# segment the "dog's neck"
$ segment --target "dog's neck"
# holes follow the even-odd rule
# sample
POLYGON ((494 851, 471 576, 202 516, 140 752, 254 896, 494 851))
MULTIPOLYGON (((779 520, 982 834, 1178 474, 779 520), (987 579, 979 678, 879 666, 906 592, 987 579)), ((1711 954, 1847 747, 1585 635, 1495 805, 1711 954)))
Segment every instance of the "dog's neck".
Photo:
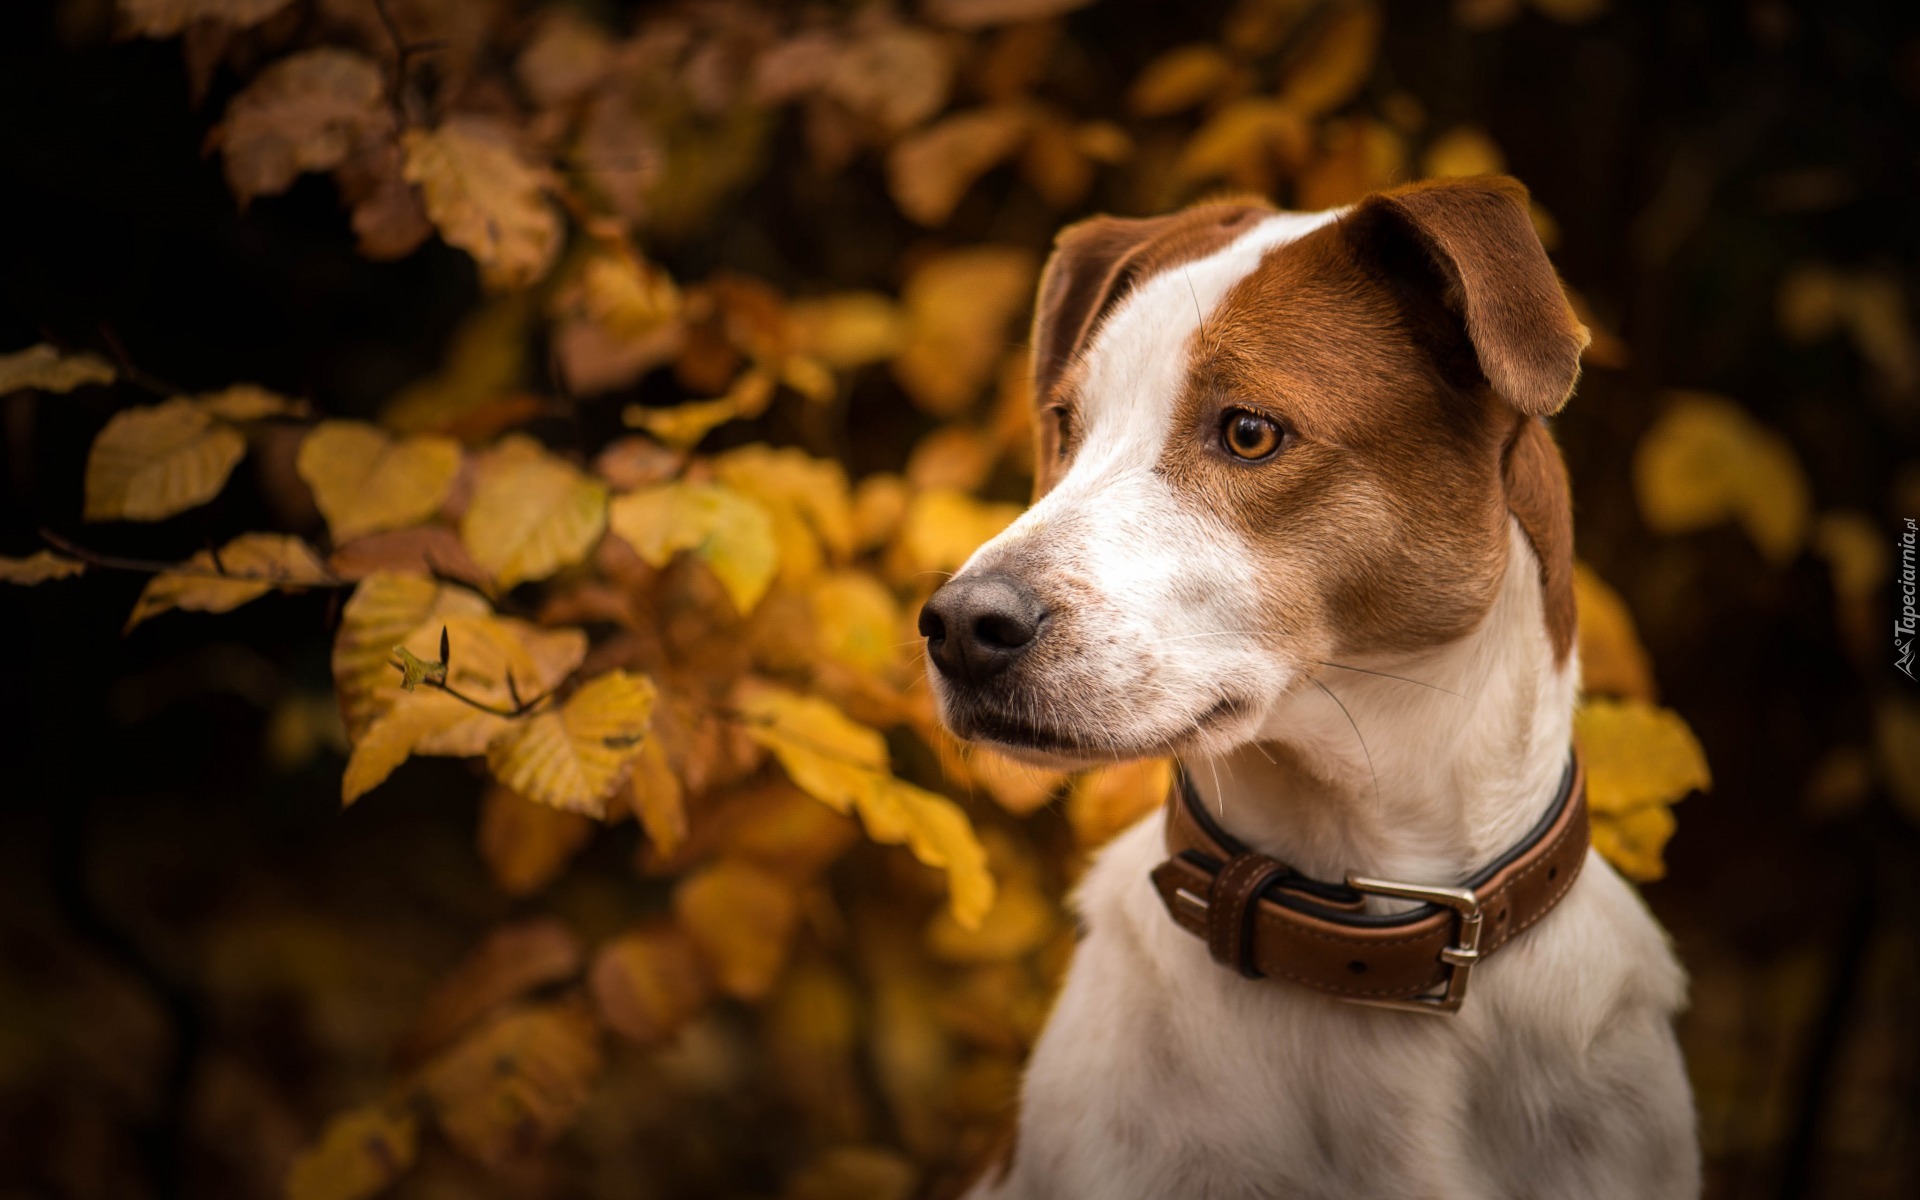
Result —
MULTIPOLYGON (((1409 882, 1447 884, 1465 879, 1521 839, 1554 800, 1568 752, 1578 671, 1574 655, 1556 664, 1544 623, 1537 563, 1527 539, 1514 527, 1503 581, 1487 617, 1472 634, 1422 655, 1342 660, 1346 669, 1320 666, 1268 714, 1261 741, 1217 758, 1189 760, 1185 765, 1210 813, 1243 843, 1317 878, 1339 881, 1349 870, 1409 882)), ((1419 603, 1416 587, 1407 602, 1419 603)))

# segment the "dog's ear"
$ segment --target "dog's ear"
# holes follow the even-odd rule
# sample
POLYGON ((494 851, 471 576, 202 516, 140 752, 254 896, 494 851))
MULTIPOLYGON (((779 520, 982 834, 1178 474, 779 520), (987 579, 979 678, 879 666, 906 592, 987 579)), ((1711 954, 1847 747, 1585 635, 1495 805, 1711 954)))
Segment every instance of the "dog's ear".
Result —
POLYGON ((1043 269, 1037 296, 1031 338, 1034 397, 1042 403, 1051 395, 1061 376, 1105 313, 1129 290, 1137 278, 1137 265, 1131 260, 1164 229, 1170 218, 1126 219, 1099 215, 1065 228, 1057 235, 1052 253, 1043 269))
POLYGON ((1479 374, 1520 414, 1546 417, 1561 408, 1572 393, 1589 332, 1576 317, 1529 218, 1527 189, 1517 181, 1501 175, 1421 184, 1367 198, 1341 223, 1360 247, 1374 257, 1415 303, 1440 304, 1463 331, 1479 374))

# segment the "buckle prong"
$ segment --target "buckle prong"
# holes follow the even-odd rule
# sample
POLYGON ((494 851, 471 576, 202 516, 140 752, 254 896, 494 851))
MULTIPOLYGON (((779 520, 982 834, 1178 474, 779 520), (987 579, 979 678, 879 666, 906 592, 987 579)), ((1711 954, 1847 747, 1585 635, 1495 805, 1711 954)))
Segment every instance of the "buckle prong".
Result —
POLYGON ((1481 957, 1479 949, 1483 922, 1479 898, 1472 888, 1419 885, 1349 874, 1346 878, 1347 886, 1360 892, 1437 904, 1452 910, 1456 919, 1454 944, 1442 948, 1437 957, 1450 968, 1443 991, 1406 998, 1349 997, 1353 1003, 1396 1010, 1432 1014, 1452 1014, 1459 1010, 1466 996, 1471 970, 1481 957))

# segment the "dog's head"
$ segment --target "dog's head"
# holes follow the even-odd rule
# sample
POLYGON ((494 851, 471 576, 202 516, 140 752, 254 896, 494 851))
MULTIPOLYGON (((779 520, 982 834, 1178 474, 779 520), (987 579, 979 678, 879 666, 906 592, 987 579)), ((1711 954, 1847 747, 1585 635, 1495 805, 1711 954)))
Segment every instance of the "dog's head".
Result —
POLYGON ((1415 185, 1330 214, 1286 214, 1255 203, 1212 203, 1153 220, 1093 219, 1063 231, 1041 281, 1032 341, 1037 435, 1036 503, 934 595, 921 614, 941 715, 956 733, 1034 761, 1076 762, 1164 753, 1221 753, 1258 735, 1265 714, 1321 664, 1419 652, 1465 635, 1487 614, 1506 567, 1510 512, 1539 554, 1549 637, 1563 659, 1572 628, 1567 500, 1559 459, 1540 421, 1568 399, 1586 340, 1530 223, 1525 189, 1506 178, 1415 185))

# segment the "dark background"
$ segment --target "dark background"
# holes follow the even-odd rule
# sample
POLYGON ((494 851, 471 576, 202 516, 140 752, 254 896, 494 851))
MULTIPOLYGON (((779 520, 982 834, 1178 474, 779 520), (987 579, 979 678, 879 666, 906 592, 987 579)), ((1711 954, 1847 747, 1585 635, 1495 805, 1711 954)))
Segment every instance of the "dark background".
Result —
MULTIPOLYGON (((1908 1196, 1920 1193, 1919 841, 1883 784, 1844 767, 1869 756, 1876 707, 1920 695, 1892 669, 1885 637, 1849 638, 1824 563, 1810 554, 1776 569, 1734 528, 1661 539, 1641 525, 1628 477, 1632 449, 1671 387, 1719 391, 1790 437, 1821 508, 1860 509, 1888 531, 1920 508, 1920 399, 1886 393, 1842 337, 1798 346, 1776 334, 1774 293, 1790 266, 1808 260, 1896 271, 1914 296, 1920 156, 1920 21, 1905 3, 1623 4, 1579 27, 1526 14, 1491 32, 1464 29, 1441 3, 1390 4, 1382 79, 1418 98, 1433 125, 1483 124, 1561 228, 1557 264, 1631 350, 1624 370, 1592 370, 1556 429, 1574 476, 1580 554, 1625 595, 1652 653, 1664 703, 1687 717, 1707 749, 1715 787, 1681 806, 1666 879, 1645 889, 1696 978, 1684 1029, 1715 1196, 1908 1196)), ((470 853, 471 785, 454 765, 409 766, 408 785, 340 814, 334 753, 284 772, 262 758, 266 718, 288 695, 325 695, 330 597, 269 598, 223 618, 164 618, 123 639, 118 630, 141 579, 103 575, 57 590, 0 589, 0 1130, 0 1195, 247 1195, 255 1159, 277 1162, 380 1064, 332 1062, 310 1015, 275 1008, 271 978, 404 942, 372 987, 411 998, 468 937, 505 913, 470 853), (267 1091, 286 1121, 258 1117, 267 1091)), ((394 265, 357 258, 330 184, 314 176, 241 215, 200 143, 233 80, 194 110, 174 43, 63 43, 50 10, 9 3, 0 24, 0 350, 44 340, 124 353, 156 380, 191 391, 251 378, 340 415, 368 413, 392 388, 431 369, 475 289, 469 263, 436 242, 394 265)), ((273 499, 251 461, 216 504, 153 528, 80 529, 79 488, 88 440, 124 398, 95 390, 76 397, 2 400, 0 554, 30 553, 40 526, 84 535, 95 548, 168 559, 260 524, 273 499)), ((886 262, 915 232, 884 205, 816 233, 831 201, 757 190, 733 202, 742 234, 662 256, 677 275, 733 265, 786 285, 818 275, 889 287, 886 262)), ((1111 98, 1159 48, 1206 34, 1196 6, 1111 2, 1069 18, 1088 93, 1111 98)), ((919 427, 876 388, 849 454, 863 466, 897 464, 919 427)), ((381 1015, 339 1011, 320 1023, 379 1022, 381 1015)))

